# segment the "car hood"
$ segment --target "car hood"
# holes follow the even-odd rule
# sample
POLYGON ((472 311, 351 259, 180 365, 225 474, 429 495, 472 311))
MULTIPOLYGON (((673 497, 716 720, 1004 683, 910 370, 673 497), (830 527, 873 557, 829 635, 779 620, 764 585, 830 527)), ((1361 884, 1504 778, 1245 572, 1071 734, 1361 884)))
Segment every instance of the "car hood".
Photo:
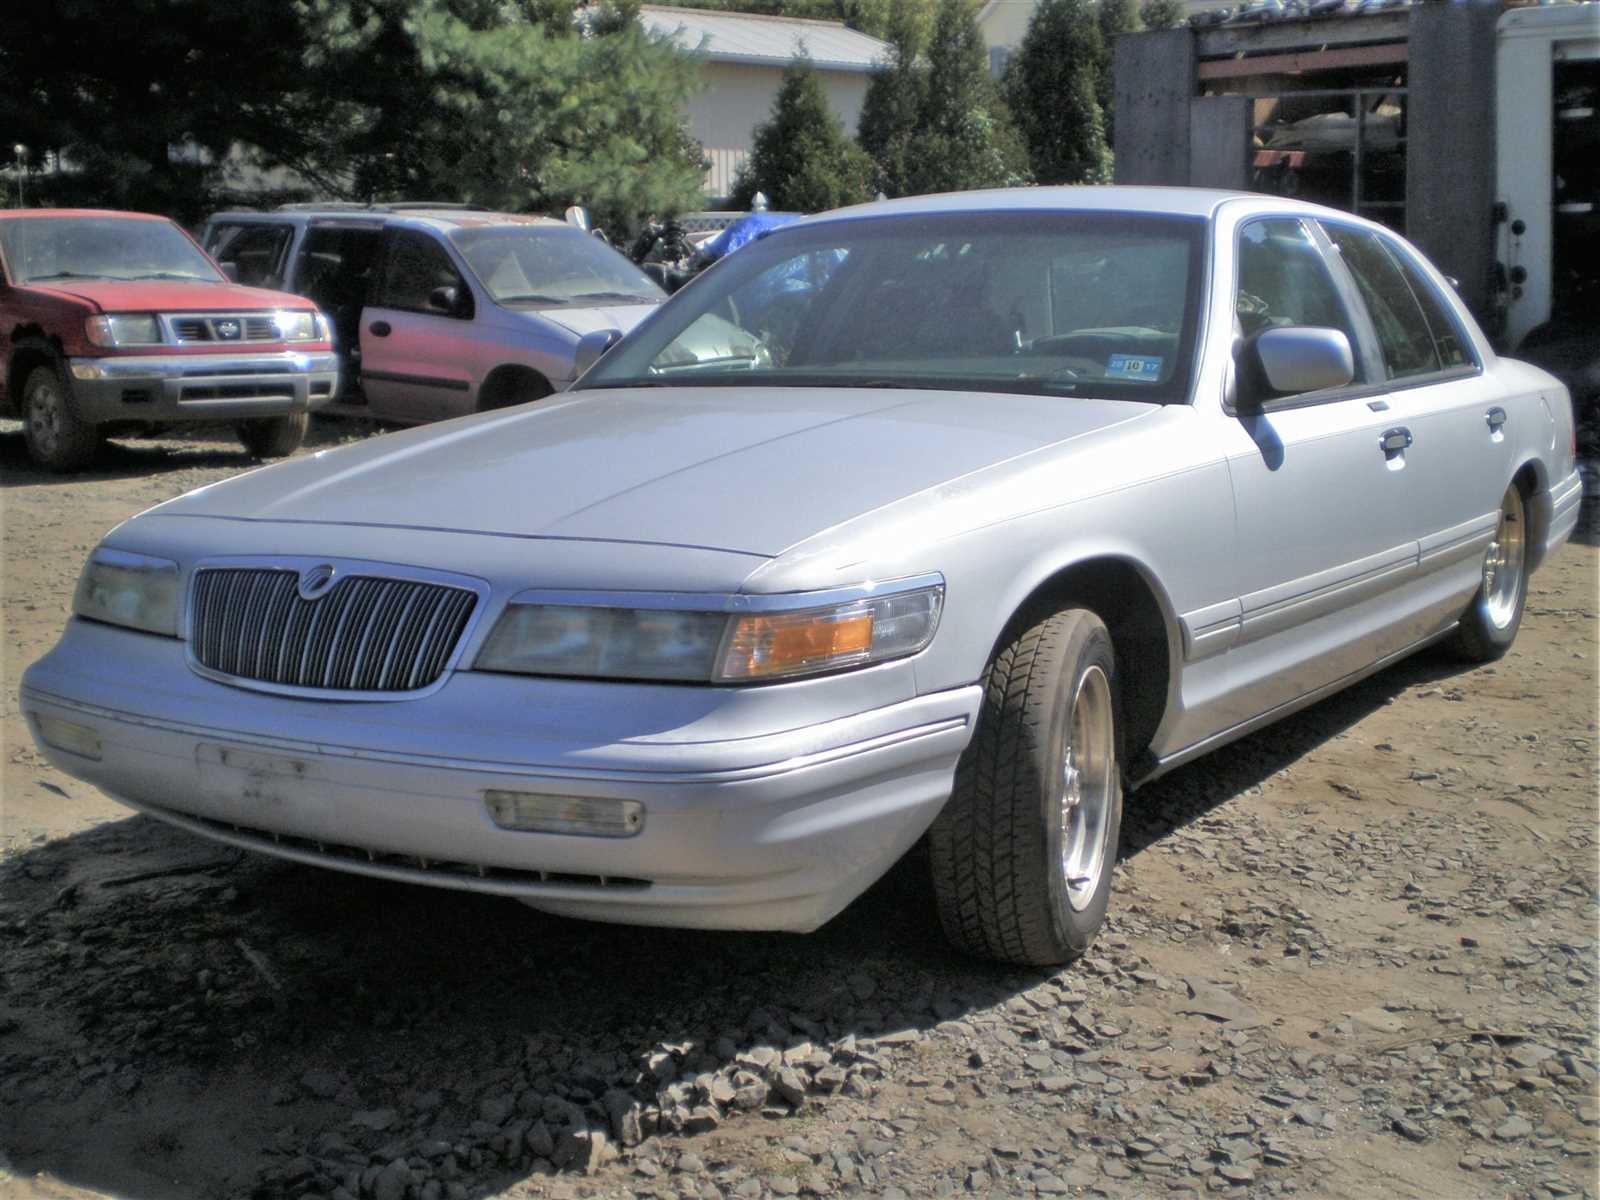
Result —
POLYGON ((586 391, 510 411, 463 418, 293 460, 190 493, 154 510, 164 515, 417 528, 519 536, 679 545, 772 556, 808 537, 908 496, 1020 455, 1149 413, 1153 406, 1129 402, 930 391, 863 389, 676 388, 586 391))
POLYGON ((581 336, 596 331, 613 329, 626 333, 657 308, 658 304, 644 303, 586 308, 558 308, 534 310, 538 316, 557 324, 581 336))
POLYGON ((286 293, 226 283, 189 283, 178 281, 130 281, 64 280, 47 284, 27 285, 33 290, 86 303, 105 313, 135 312, 236 311, 315 308, 314 303, 308 299, 286 293))

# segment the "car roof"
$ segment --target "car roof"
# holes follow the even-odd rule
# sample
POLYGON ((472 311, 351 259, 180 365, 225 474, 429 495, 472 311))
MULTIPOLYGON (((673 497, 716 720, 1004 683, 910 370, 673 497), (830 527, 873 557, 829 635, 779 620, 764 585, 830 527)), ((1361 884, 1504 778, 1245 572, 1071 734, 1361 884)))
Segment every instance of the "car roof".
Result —
POLYGON ((878 201, 816 215, 805 222, 901 215, 929 215, 966 212, 1047 211, 1104 212, 1150 215, 1171 215, 1210 218, 1224 205, 1242 201, 1274 210, 1326 215, 1334 210, 1302 202, 1255 193, 1203 188, 1117 185, 1055 186, 965 191, 878 201))
POLYGON ((51 209, 28 209, 0 210, 0 219, 58 218, 81 217, 106 217, 145 220, 159 222, 169 222, 169 218, 156 214, 116 210, 90 209, 71 209, 53 208, 51 209))
POLYGON ((208 223, 229 222, 262 222, 304 224, 314 221, 354 222, 380 226, 392 223, 428 227, 445 234, 458 229, 509 225, 566 226, 566 222, 545 216, 498 212, 462 207, 441 206, 436 208, 422 204, 378 205, 368 206, 332 203, 325 206, 304 205, 268 210, 238 210, 217 212, 208 217, 208 223))

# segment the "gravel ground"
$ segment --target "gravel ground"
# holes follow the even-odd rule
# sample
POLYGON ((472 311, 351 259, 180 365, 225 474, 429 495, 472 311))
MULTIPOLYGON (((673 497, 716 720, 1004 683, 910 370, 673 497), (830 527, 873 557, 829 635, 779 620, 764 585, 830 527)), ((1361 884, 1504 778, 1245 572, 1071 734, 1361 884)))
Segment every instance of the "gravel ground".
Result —
POLYGON ((109 526, 142 507, 248 466, 229 444, 174 439, 120 444, 95 473, 61 480, 32 472, 13 426, 2 426, 4 812, 0 832, 0 1195, 275 1198, 948 1196, 1587 1196, 1597 1187, 1597 605, 1600 522, 1591 511, 1578 538, 1535 578, 1518 646, 1501 663, 1471 670, 1425 654, 1131 796, 1111 919, 1091 955, 1067 970, 1022 972, 977 965, 946 950, 914 856, 827 928, 811 936, 729 935, 600 926, 546 917, 508 902, 339 875, 228 851, 132 815, 39 759, 16 711, 16 677, 56 637, 82 557, 109 526))

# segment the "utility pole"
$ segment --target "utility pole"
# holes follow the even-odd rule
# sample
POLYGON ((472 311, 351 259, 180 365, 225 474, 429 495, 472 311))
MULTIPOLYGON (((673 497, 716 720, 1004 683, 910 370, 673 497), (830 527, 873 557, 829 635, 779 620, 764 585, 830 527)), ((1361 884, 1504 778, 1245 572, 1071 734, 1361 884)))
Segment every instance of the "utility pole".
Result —
POLYGON ((26 207, 24 192, 24 187, 26 172, 25 156, 27 147, 20 143, 13 146, 17 167, 17 186, 18 198, 17 205, 18 209, 26 207))

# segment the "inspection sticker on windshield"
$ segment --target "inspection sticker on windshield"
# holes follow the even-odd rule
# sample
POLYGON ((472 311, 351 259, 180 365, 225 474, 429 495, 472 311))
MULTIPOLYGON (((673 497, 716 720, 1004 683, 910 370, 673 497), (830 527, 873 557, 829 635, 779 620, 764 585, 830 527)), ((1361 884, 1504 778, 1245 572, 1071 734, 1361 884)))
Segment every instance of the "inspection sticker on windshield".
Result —
POLYGON ((1106 371, 1107 377, 1145 382, 1158 382, 1163 361, 1162 356, 1134 356, 1119 354, 1114 354, 1110 356, 1106 371))

